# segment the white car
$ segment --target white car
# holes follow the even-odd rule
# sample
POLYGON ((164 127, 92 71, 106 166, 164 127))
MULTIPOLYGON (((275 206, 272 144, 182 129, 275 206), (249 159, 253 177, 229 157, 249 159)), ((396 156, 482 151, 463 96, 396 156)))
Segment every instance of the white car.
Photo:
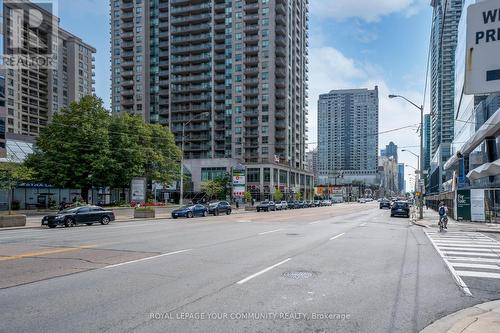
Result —
POLYGON ((364 198, 359 198, 358 202, 361 203, 366 203, 366 199, 364 198))
POLYGON ((286 201, 280 201, 282 202, 277 202, 276 205, 276 210, 283 210, 287 209, 288 206, 286 201))

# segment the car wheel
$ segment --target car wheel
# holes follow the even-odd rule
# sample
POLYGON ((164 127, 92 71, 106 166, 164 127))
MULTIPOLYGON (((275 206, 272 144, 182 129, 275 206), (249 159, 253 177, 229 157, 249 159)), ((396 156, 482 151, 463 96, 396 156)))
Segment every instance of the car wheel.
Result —
POLYGON ((71 218, 67 218, 64 223, 65 227, 73 227, 75 224, 74 220, 71 218))
POLYGON ((187 214, 187 218, 193 218, 193 216, 194 216, 192 212, 188 212, 187 214))
POLYGON ((215 209, 214 216, 219 216, 219 213, 220 215, 218 208, 216 211, 215 209))
POLYGON ((227 210, 226 213, 226 215, 230 215, 231 214, 231 210, 227 210))
POLYGON ((56 225, 48 225, 49 228, 56 228, 56 225))
POLYGON ((92 226, 94 224, 92 223, 86 223, 87 226, 92 226))
POLYGON ((172 216, 173 219, 177 219, 177 216, 172 216))
POLYGON ((110 221, 110 218, 107 216, 103 216, 101 219, 100 223, 103 225, 108 225, 110 221))
POLYGON ((207 217, 208 216, 208 212, 206 211, 203 212, 203 217, 207 217))

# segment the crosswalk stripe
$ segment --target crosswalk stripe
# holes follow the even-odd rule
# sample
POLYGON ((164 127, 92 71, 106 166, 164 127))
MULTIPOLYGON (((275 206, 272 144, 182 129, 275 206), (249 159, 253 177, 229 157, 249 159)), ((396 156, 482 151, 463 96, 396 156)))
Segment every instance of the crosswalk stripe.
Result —
POLYGON ((440 249, 443 251, 447 252, 452 251, 463 251, 469 253, 494 253, 498 254, 494 249, 474 248, 454 247, 441 247, 440 249))
POLYGON ((499 257, 499 255, 491 253, 486 253, 470 252, 452 251, 442 251, 446 253, 446 254, 459 255, 463 255, 461 256, 467 255, 471 256, 472 255, 488 257, 499 257))
POLYGON ((500 246, 496 245, 470 245, 452 244, 437 244, 440 246, 444 248, 449 247, 457 247, 467 249, 475 249, 473 248, 479 249, 483 249, 500 250, 500 246))
POLYGON ((451 263, 453 267, 473 268, 483 269, 500 270, 500 266, 498 265, 479 264, 461 263, 451 263))
POLYGON ((500 259, 481 258, 473 257, 447 257, 447 260, 451 262, 458 261, 480 262, 491 263, 495 263, 500 264, 500 259))
POLYGON ((500 279, 500 273, 481 272, 475 271, 456 271, 459 276, 469 277, 473 277, 490 278, 500 279))

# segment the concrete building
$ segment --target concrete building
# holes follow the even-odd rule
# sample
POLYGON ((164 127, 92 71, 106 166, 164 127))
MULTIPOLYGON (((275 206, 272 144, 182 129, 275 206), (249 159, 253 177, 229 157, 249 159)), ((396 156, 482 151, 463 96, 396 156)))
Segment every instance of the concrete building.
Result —
POLYGON ((6 156, 6 133, 5 122, 6 118, 5 99, 5 78, 3 72, 4 71, 0 71, 0 158, 2 158, 6 156))
MULTIPOLYGON (((488 220, 494 222, 500 222, 500 102, 500 93, 477 96, 463 94, 464 83, 465 79, 466 31, 467 14, 465 9, 459 25, 457 48, 455 60, 456 67, 455 80, 455 116, 454 139, 451 145, 451 156, 444 165, 444 170, 448 181, 444 184, 445 190, 474 190, 476 199, 476 209, 478 204, 484 203, 484 218, 478 221, 488 220)), ((464 6, 466 8, 477 1, 473 0, 466 0, 464 6)))
MULTIPOLYGON (((295 186, 293 180, 303 177, 312 184, 312 176, 305 172, 306 163, 305 154, 307 124, 308 0, 230 1, 221 0, 179 1, 167 0, 153 1, 111 0, 111 17, 112 109, 114 113, 126 112, 142 116, 146 122, 163 124, 171 129, 179 146, 183 145, 187 168, 192 175, 201 175, 204 168, 227 168, 237 162, 260 171, 256 181, 248 185, 253 190, 267 196, 281 183, 288 191, 295 186), (284 181, 269 180, 266 175, 269 168, 271 174, 284 172, 284 181)), ((195 177, 193 190, 198 190, 201 180, 195 177)))
POLYGON ((454 131, 454 120, 453 122, 455 87, 454 83, 455 77, 455 52, 457 40, 458 25, 462 10, 463 0, 432 0, 431 4, 433 11, 431 38, 431 87, 430 91, 431 95, 431 140, 430 144, 432 165, 431 166, 430 185, 429 189, 434 192, 439 191, 442 184, 445 180, 442 166, 450 156, 450 145, 453 139, 454 131))
POLYGON ((311 172, 313 175, 313 180, 315 185, 317 184, 318 178, 318 149, 316 148, 312 150, 307 152, 306 155, 307 167, 307 171, 311 172))
POLYGON ((94 93, 94 60, 93 55, 96 51, 93 47, 85 43, 78 37, 62 29, 58 25, 59 19, 50 12, 28 1, 3 1, 3 24, 4 40, 3 47, 4 57, 12 57, 20 55, 27 57, 37 57, 40 53, 40 44, 45 46, 45 51, 51 46, 54 62, 53 66, 41 66, 32 64, 12 66, 8 65, 6 71, 6 132, 30 136, 38 136, 40 130, 50 122, 54 113, 83 97, 94 93), (20 10, 36 10, 43 16, 44 24, 34 29, 28 24, 28 20, 21 20, 15 15, 20 10), (39 38, 39 44, 33 44, 33 34, 39 38), (19 35, 24 37, 21 42, 17 39, 19 35))
POLYGON ((399 171, 398 164, 394 158, 395 157, 380 156, 378 159, 379 185, 379 196, 384 197, 391 197, 396 196, 399 192, 399 188, 398 177, 399 171))
POLYGON ((349 184, 355 181, 359 181, 374 185, 378 183, 377 179, 378 125, 378 115, 379 109, 378 86, 371 90, 363 89, 333 90, 329 93, 320 95, 318 106, 318 176, 319 184, 325 185, 334 184, 349 184))

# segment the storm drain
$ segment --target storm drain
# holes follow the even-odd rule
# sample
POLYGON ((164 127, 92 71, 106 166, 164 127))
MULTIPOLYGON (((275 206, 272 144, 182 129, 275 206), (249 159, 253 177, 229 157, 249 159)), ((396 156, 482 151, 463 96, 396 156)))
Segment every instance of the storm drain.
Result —
POLYGON ((289 271, 291 272, 286 272, 282 274, 283 277, 296 280, 301 280, 308 279, 315 276, 316 274, 315 272, 307 271, 289 271))

